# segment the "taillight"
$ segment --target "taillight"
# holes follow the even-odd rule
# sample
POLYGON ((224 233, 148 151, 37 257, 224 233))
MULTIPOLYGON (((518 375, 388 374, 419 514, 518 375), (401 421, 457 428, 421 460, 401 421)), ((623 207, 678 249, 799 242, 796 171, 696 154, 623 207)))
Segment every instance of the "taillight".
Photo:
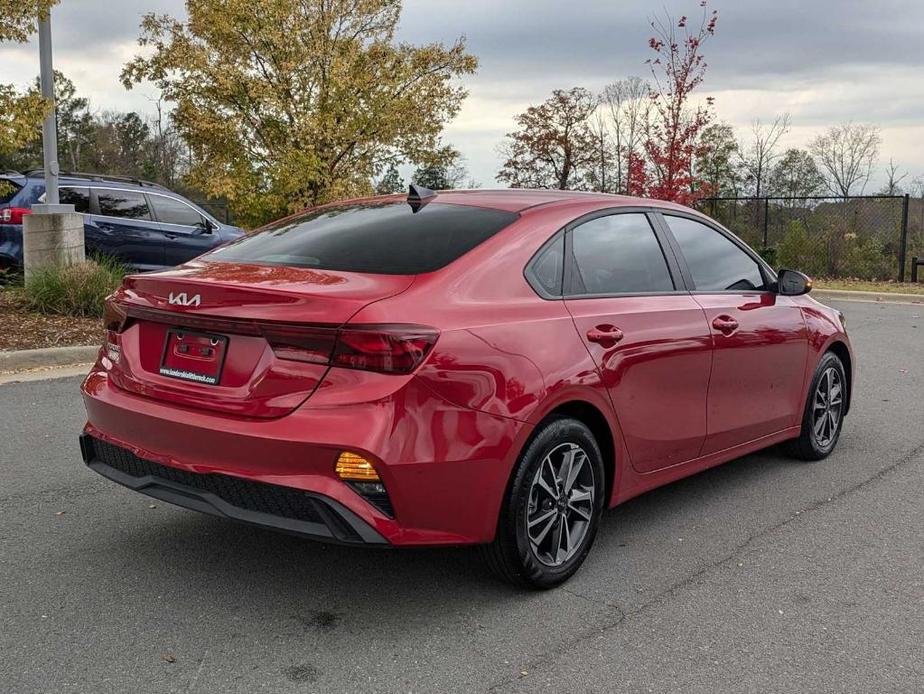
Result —
POLYGON ((122 332, 126 324, 128 316, 124 307, 111 297, 109 297, 105 300, 104 307, 104 328, 108 331, 118 333, 122 332))
POLYGON ((325 364, 329 363, 337 338, 337 332, 336 328, 292 326, 263 326, 261 332, 278 358, 313 363, 325 364))
POLYGON ((438 331, 432 328, 410 325, 371 325, 354 328, 345 328, 340 331, 331 361, 332 365, 349 368, 387 373, 406 374, 414 370, 423 360, 432 348, 438 336, 438 331))
POLYGON ((435 343, 439 333, 433 328, 411 325, 372 325, 339 329, 303 326, 272 326, 264 325, 261 332, 279 358, 313 363, 329 364, 340 367, 385 373, 404 374, 412 372, 424 359, 435 343))
POLYGON ((23 224, 23 217, 32 214, 32 210, 28 208, 9 207, 0 209, 0 223, 11 224, 23 224))
POLYGON ((290 324, 218 317, 192 313, 166 311, 118 303, 113 298, 106 301, 104 318, 106 329, 117 333, 123 331, 129 319, 146 320, 220 334, 262 336, 280 359, 394 374, 408 374, 420 365, 433 348, 439 335, 436 329, 424 326, 399 324, 370 324, 339 328, 333 325, 290 324))

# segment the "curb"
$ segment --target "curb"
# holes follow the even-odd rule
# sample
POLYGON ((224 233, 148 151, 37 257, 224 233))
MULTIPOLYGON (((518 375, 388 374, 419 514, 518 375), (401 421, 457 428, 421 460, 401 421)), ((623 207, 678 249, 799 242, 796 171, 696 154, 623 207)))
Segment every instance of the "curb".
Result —
POLYGON ((91 363, 96 360, 99 350, 99 346, 69 346, 63 347, 0 352, 0 372, 9 372, 33 369, 91 363))
POLYGON ((882 303, 924 304, 924 294, 911 294, 884 292, 874 292, 851 290, 839 290, 816 288, 809 295, 819 299, 824 298, 833 300, 860 301, 882 303))

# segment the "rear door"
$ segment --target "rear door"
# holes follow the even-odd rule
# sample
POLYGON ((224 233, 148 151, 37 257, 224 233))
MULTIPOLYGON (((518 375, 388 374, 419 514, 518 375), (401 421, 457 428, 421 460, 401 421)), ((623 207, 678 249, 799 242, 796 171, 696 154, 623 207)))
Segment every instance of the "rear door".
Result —
POLYGON ((803 381, 808 350, 807 333, 800 308, 792 299, 770 291, 768 274, 754 256, 736 239, 725 231, 688 216, 665 214, 663 218, 673 240, 696 302, 704 309, 714 344, 714 356, 708 403, 708 435, 703 454, 711 453, 769 435, 796 424, 801 416, 803 381))
POLYGON ((88 252, 111 257, 135 269, 144 270, 161 269, 165 264, 164 237, 160 224, 154 220, 147 198, 142 191, 95 187, 91 190, 90 215, 85 216, 85 238, 88 252))
POLYGON ((644 473, 697 458, 706 436, 706 403, 711 361, 711 341, 702 309, 683 288, 673 256, 664 250, 662 235, 644 211, 610 212, 577 221, 566 233, 565 302, 605 384, 621 428, 633 467, 644 473))
POLYGON ((219 241, 215 233, 209 228, 203 215, 191 205, 180 199, 149 192, 147 196, 154 215, 163 230, 164 240, 165 263, 170 266, 182 264, 213 248, 219 241))

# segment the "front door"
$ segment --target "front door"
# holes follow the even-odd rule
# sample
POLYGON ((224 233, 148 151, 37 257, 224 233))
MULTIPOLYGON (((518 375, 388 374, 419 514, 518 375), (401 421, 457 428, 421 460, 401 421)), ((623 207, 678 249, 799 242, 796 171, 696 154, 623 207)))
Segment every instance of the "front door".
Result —
POLYGON ((204 253, 217 245, 218 240, 200 212, 180 199, 150 192, 148 196, 157 221, 162 225, 165 239, 165 264, 172 266, 182 264, 204 253))
POLYGON ((566 237, 570 261, 566 267, 566 304, 607 388, 633 467, 644 473, 697 458, 706 436, 706 403, 712 353, 711 339, 702 309, 687 292, 677 289, 659 239, 645 212, 630 212, 597 217, 571 229, 566 237))
POLYGON ((677 243, 694 288, 693 297, 704 310, 714 345, 714 354, 708 404, 708 436, 702 453, 711 453, 766 436, 798 424, 802 412, 805 365, 808 354, 807 333, 800 307, 791 299, 769 291, 767 280, 757 261, 731 238, 719 230, 687 217, 664 215, 664 219, 677 243))

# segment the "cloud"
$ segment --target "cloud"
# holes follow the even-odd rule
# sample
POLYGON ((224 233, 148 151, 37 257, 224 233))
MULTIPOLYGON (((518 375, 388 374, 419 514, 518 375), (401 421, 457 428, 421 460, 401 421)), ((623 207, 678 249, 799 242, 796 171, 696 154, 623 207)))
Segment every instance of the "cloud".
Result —
MULTIPOLYGON (((883 160, 891 156, 916 174, 924 172, 924 149, 918 145, 924 110, 924 51, 919 50, 924 3, 904 0, 774 0, 710 0, 719 13, 718 31, 704 49, 710 66, 702 94, 716 96, 717 118, 733 123, 743 134, 751 120, 789 110, 794 125, 786 144, 803 144, 826 125, 849 119, 877 123, 884 129, 883 160)), ((457 119, 447 128, 447 139, 466 154, 471 173, 484 184, 492 184, 499 162, 495 147, 513 126, 513 115, 546 98, 552 89, 580 85, 596 90, 613 80, 632 74, 645 76, 650 13, 664 7, 675 15, 700 13, 697 0, 569 0, 405 0, 398 39, 415 43, 450 42, 464 35, 469 50, 480 58, 479 72, 465 81, 470 95, 457 119)), ((135 51, 139 24, 145 12, 185 14, 183 0, 81 0, 56 6, 53 19, 56 63, 98 107, 150 111, 153 88, 143 86, 127 93, 117 80, 122 65, 135 51)), ((37 71, 37 47, 27 45, 0 47, 0 82, 29 83, 37 71)))

